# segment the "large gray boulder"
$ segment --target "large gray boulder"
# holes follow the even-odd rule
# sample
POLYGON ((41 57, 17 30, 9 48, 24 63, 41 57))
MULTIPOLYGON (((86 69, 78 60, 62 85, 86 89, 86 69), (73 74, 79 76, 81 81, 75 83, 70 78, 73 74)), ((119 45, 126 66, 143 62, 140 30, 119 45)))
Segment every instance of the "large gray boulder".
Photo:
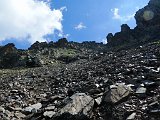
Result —
POLYGON ((57 116, 57 119, 60 120, 80 120, 85 119, 85 120, 90 118, 91 113, 94 105, 94 99, 92 97, 88 96, 84 93, 77 93, 73 95, 69 98, 69 99, 67 104, 60 110, 57 116))
POLYGON ((118 83, 120 84, 112 85, 110 86, 110 90, 106 92, 103 100, 105 103, 110 103, 114 104, 117 103, 128 96, 129 96, 129 95, 131 92, 132 91, 130 87, 126 85, 122 84, 124 83, 118 83))

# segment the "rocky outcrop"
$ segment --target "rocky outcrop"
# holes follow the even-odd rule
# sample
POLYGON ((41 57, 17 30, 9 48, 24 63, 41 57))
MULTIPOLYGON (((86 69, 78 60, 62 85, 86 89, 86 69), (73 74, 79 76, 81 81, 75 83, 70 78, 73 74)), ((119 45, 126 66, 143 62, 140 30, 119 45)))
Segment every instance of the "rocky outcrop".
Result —
POLYGON ((108 44, 107 45, 111 47, 118 46, 125 44, 126 44, 130 43, 135 42, 134 39, 134 35, 132 31, 128 25, 127 24, 123 24, 122 26, 121 24, 121 32, 115 33, 114 37, 110 32, 107 37, 108 44))
POLYGON ((58 47, 67 47, 68 42, 66 38, 61 38, 63 39, 60 39, 54 44, 58 47))
POLYGON ((130 46, 141 44, 153 41, 156 41, 160 39, 160 13, 160 1, 158 0, 150 0, 150 1, 148 4, 148 5, 141 9, 136 12, 135 17, 137 26, 133 29, 130 29, 128 25, 125 24, 121 26, 121 31, 117 33, 111 38, 109 33, 107 38, 108 42, 108 46, 112 47, 119 46, 124 46, 126 47, 127 45, 130 46))
POLYGON ((3 68, 7 68, 5 67, 10 68, 17 66, 18 66, 19 62, 18 62, 20 58, 20 56, 18 52, 18 51, 13 43, 8 43, 8 44, 0 48, 0 67, 3 68))
POLYGON ((160 22, 159 24, 160 18, 160 13, 159 15, 160 9, 160 1, 158 0, 150 0, 150 1, 147 6, 143 8, 138 11, 137 12, 135 16, 136 21, 137 25, 137 27, 142 28, 151 27, 156 26, 154 27, 159 26, 160 26, 160 22))

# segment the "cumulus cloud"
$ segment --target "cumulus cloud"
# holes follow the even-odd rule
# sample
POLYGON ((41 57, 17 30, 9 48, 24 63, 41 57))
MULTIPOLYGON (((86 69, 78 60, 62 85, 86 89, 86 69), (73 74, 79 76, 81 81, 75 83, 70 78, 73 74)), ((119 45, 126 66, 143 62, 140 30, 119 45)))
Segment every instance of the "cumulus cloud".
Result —
POLYGON ((50 34, 54 34, 54 31, 58 31, 61 33, 63 33, 62 27, 63 28, 62 24, 63 16, 62 11, 67 8, 65 7, 61 8, 56 10, 57 9, 51 9, 48 3, 51 0, 0 0, 0 41, 3 41, 7 39, 14 38, 18 40, 26 40, 31 43, 33 43, 36 41, 41 41, 39 42, 46 41, 45 36, 49 35, 50 34))
POLYGON ((85 29, 86 27, 81 21, 79 24, 75 26, 75 29, 78 30, 85 29))
POLYGON ((113 12, 113 19, 120 20, 121 22, 125 22, 129 21, 134 18, 135 13, 129 15, 123 16, 122 17, 119 13, 119 8, 118 8, 111 9, 111 12, 113 12))

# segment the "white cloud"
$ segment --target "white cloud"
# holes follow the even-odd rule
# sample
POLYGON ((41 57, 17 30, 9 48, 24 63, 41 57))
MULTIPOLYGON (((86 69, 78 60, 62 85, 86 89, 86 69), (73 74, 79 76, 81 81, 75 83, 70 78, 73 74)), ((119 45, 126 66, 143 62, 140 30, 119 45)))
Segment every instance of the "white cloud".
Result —
POLYGON ((102 39, 103 44, 107 44, 107 42, 108 44, 107 39, 102 39))
POLYGON ((116 19, 122 21, 120 22, 125 22, 129 21, 134 18, 135 13, 129 15, 123 16, 122 17, 119 13, 119 9, 117 8, 113 8, 115 9, 111 9, 111 12, 113 12, 113 19, 116 19))
POLYGON ((54 34, 54 32, 55 30, 61 32, 63 32, 62 28, 63 28, 62 24, 63 16, 62 11, 67 8, 54 9, 52 10, 48 4, 49 0, 4 0, 0 0, 0 41, 2 41, 10 38, 14 38, 18 40, 26 40, 31 43, 32 43, 36 41, 46 41, 46 39, 44 37, 49 34, 54 34))
POLYGON ((74 29, 79 30, 87 28, 81 21, 79 24, 74 27, 76 28, 74 29))
POLYGON ((65 6, 64 6, 59 9, 62 11, 67 11, 67 7, 65 6))
POLYGON ((61 32, 62 33, 58 33, 58 37, 65 38, 67 38, 71 35, 69 34, 65 34, 61 32))

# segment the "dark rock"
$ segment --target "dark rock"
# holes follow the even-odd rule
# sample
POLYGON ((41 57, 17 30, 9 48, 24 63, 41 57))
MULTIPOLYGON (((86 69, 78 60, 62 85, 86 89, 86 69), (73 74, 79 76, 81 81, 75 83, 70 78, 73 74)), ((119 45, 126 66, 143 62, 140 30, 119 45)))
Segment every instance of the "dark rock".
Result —
POLYGON ((13 43, 10 43, 4 46, 5 47, 0 48, 0 54, 1 58, 0 65, 1 68, 10 68, 18 66, 18 63, 20 56, 17 49, 13 43))
POLYGON ((159 29, 160 23, 159 24, 160 18, 160 14, 159 16, 160 8, 160 1, 158 0, 150 0, 150 1, 148 4, 148 5, 141 9, 136 12, 135 17, 137 25, 133 30, 129 28, 130 27, 126 24, 123 24, 121 27, 121 32, 115 33, 115 35, 114 36, 110 36, 113 35, 110 33, 107 37, 108 41, 108 45, 109 47, 113 47, 117 46, 117 47, 121 46, 124 48, 128 46, 129 47, 137 45, 148 42, 155 41, 159 40, 160 38, 159 36, 160 32, 160 27, 159 29))
POLYGON ((124 25, 121 25, 121 32, 126 32, 127 33, 131 31, 130 27, 126 24, 122 24, 124 25))
POLYGON ((75 92, 71 89, 70 88, 67 92, 68 96, 71 97, 74 93, 75 92))
POLYGON ((60 39, 54 44, 58 47, 67 47, 68 42, 66 38, 61 38, 63 39, 60 39))
POLYGON ((106 38, 107 38, 107 42, 111 43, 110 42, 112 41, 113 35, 112 33, 109 33, 106 38))
POLYGON ((41 42, 41 43, 37 41, 33 44, 32 44, 30 48, 27 49, 32 50, 40 50, 48 47, 48 46, 47 42, 41 42))
POLYGON ((42 66, 42 64, 40 60, 36 57, 33 57, 29 55, 27 56, 26 65, 28 67, 38 67, 42 66))

